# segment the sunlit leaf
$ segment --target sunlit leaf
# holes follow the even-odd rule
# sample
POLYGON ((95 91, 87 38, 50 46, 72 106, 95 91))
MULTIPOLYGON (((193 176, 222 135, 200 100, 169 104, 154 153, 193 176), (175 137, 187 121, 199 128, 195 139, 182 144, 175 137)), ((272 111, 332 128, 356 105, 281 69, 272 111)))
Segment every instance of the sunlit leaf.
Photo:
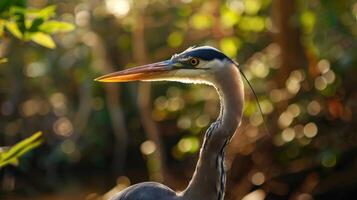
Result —
POLYGON ((2 64, 8 62, 8 59, 6 58, 0 58, 0 64, 2 64))
POLYGON ((17 38, 20 39, 22 39, 23 35, 18 26, 17 23, 11 21, 7 21, 5 25, 7 30, 17 38))
POLYGON ((0 168, 5 166, 9 164, 17 165, 18 163, 18 158, 20 157, 31 150, 39 146, 42 142, 41 135, 42 137, 42 132, 37 132, 28 138, 21 141, 9 149, 8 150, 0 151, 0 168))
POLYGON ((1 157, 0 160, 0 169, 5 166, 10 164, 16 166, 18 166, 18 162, 19 163, 17 158, 14 158, 6 160, 1 160, 1 157))
POLYGON ((18 153, 20 151, 25 148, 32 143, 37 142, 35 141, 39 140, 42 135, 42 132, 37 132, 31 136, 30 137, 23 140, 18 143, 9 149, 2 157, 4 159, 8 159, 13 156, 13 155, 18 153))
POLYGON ((10 9, 10 11, 9 11, 11 15, 22 14, 26 14, 27 9, 22 7, 14 6, 13 5, 10 9))
POLYGON ((27 9, 26 14, 30 16, 31 17, 37 18, 41 18, 45 20, 46 20, 54 16, 55 15, 56 7, 55 5, 50 5, 52 6, 49 6, 40 10, 36 9, 27 9))
POLYGON ((55 5, 50 5, 52 6, 49 6, 45 8, 40 10, 39 15, 40 16, 44 18, 45 19, 49 19, 49 18, 54 16, 55 15, 56 7, 55 5))
POLYGON ((68 32, 74 30, 75 26, 73 24, 65 22, 61 22, 52 20, 51 21, 47 21, 40 25, 39 28, 42 31, 46 33, 53 34, 53 33, 68 32))
POLYGON ((31 35, 31 40, 38 44, 51 49, 54 49, 56 46, 55 42, 53 40, 50 35, 44 33, 38 32, 31 35))

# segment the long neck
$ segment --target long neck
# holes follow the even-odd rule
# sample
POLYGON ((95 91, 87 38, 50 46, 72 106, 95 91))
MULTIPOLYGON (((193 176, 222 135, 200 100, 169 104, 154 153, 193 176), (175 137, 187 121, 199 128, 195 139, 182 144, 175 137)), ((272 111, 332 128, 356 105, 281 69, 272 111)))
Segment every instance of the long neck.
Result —
POLYGON ((222 69, 216 73, 215 81, 214 85, 219 95, 221 104, 221 111, 217 121, 212 124, 206 132, 198 161, 192 179, 183 194, 184 199, 193 199, 222 200, 224 196, 225 185, 226 179, 224 162, 225 158, 225 149, 230 140, 241 121, 244 97, 244 90, 239 71, 234 65, 222 69))

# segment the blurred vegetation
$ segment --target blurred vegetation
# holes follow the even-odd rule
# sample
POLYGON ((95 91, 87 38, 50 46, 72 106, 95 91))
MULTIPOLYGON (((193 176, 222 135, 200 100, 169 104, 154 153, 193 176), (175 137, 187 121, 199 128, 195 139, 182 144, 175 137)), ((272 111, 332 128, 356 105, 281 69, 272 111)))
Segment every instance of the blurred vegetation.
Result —
MULTIPOLYGON (((26 1, 22 0, 18 1, 9 0, 5 0, 0 3, 0 38, 6 39, 7 36, 5 31, 7 31, 17 38, 26 41, 31 40, 45 47, 52 48, 56 46, 49 34, 54 34, 60 32, 67 32, 73 30, 74 26, 69 23, 52 20, 48 20, 55 15, 55 6, 50 6, 43 9, 30 9, 26 8, 26 1)), ((0 168, 9 164, 18 165, 18 158, 24 154, 40 145, 42 141, 38 140, 42 133, 38 132, 32 136, 20 142, 8 150, 0 151, 0 168)), ((7 58, 0 58, 0 64, 8 62, 7 58)))
POLYGON ((258 200, 263 199, 353 199, 357 194, 357 123, 356 119, 357 103, 356 81, 357 69, 356 41, 357 33, 357 2, 353 0, 336 1, 328 0, 226 0, 222 1, 188 0, 110 0, 72 1, 38 0, 19 1, 1 0, 0 5, 0 78, 0 131, 0 146, 10 146, 38 130, 45 132, 43 145, 23 156, 20 165, 16 167, 9 165, 0 171, 0 199, 89 199, 106 198, 131 184, 148 180, 160 181, 177 190, 183 190, 192 174, 201 142, 202 134, 218 115, 219 104, 215 90, 207 86, 172 83, 140 83, 106 84, 97 83, 92 80, 103 74, 141 64, 162 60, 193 45, 210 45, 218 48, 237 61, 258 94, 271 136, 267 135, 253 97, 249 98, 249 87, 244 112, 245 119, 229 147, 227 154, 228 185, 226 199, 258 200))

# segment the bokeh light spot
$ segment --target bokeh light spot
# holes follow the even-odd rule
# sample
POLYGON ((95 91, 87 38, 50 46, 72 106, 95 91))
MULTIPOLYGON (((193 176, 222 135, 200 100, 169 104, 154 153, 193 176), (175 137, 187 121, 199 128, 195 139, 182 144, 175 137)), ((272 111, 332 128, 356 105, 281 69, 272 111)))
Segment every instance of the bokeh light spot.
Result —
POLYGON ((184 138, 179 141, 178 145, 177 145, 179 150, 184 153, 190 152, 193 153, 197 151, 199 147, 199 140, 195 137, 187 137, 189 138, 184 138))
POLYGON ((72 135, 73 131, 73 126, 71 122, 68 118, 64 117, 61 117, 54 123, 53 128, 54 132, 59 135, 67 137, 71 135, 72 135))
POLYGON ((279 127, 283 128, 287 127, 292 123, 293 119, 293 115, 289 112, 284 112, 279 116, 278 121, 278 123, 279 127))
POLYGON ((336 165, 337 159, 335 154, 331 152, 326 152, 328 153, 324 153, 321 159, 321 163, 323 166, 328 168, 333 167, 336 165))
POLYGON ((258 126, 263 123, 263 119, 261 115, 259 114, 261 113, 255 113, 251 115, 249 119, 250 123, 254 126, 258 126))
POLYGON ((182 129, 188 129, 190 128, 192 123, 191 119, 187 116, 184 116, 180 118, 179 119, 177 123, 177 126, 182 129))
POLYGON ((64 153, 68 154, 71 154, 75 152, 76 148, 76 147, 75 143, 72 140, 68 139, 66 140, 64 142, 63 141, 61 145, 61 149, 64 153))
POLYGON ((236 38, 225 38, 220 41, 220 47, 225 54, 230 57, 235 57, 237 54, 237 52, 240 47, 240 40, 239 40, 236 38))
POLYGON ((251 70, 253 74, 254 75, 260 78, 262 78, 266 77, 269 73, 269 67, 262 62, 258 61, 259 60, 254 60, 250 66, 251 70))
POLYGON ((236 12, 232 10, 228 9, 224 9, 222 12, 221 22, 224 26, 229 27, 231 27, 235 25, 239 21, 240 17, 240 15, 236 12))
POLYGON ((55 93, 50 96, 50 102, 52 106, 54 109, 54 113, 58 116, 63 116, 65 115, 67 111, 67 107, 66 104, 67 100, 64 94, 59 92, 55 93))
POLYGON ((195 120, 197 126, 201 128, 202 128, 208 125, 210 121, 210 117, 208 115, 204 114, 202 115, 200 115, 196 120, 196 122, 195 120))
POLYGON ((300 107, 296 104, 292 104, 290 105, 289 105, 287 109, 289 113, 291 113, 292 116, 295 117, 299 116, 301 112, 300 107))
POLYGON ((316 78, 314 82, 315 88, 319 90, 323 90, 327 87, 327 83, 326 79, 322 76, 320 76, 316 78))
POLYGON ((307 106, 307 110, 308 114, 313 115, 311 116, 315 116, 319 114, 321 110, 321 107, 319 103, 315 100, 311 101, 307 106))
POLYGON ((301 193, 303 194, 300 194, 297 196, 297 200, 313 200, 313 197, 309 194, 305 193, 301 193))
POLYGON ((156 150, 156 145, 153 141, 149 140, 148 140, 144 142, 143 142, 140 147, 141 152, 145 155, 149 155, 155 152, 156 150))
POLYGON ((161 96, 157 98, 156 98, 154 102, 155 108, 159 110, 163 110, 167 108, 168 106, 168 102, 166 98, 167 97, 161 96))
POLYGON ((40 109, 40 105, 37 99, 30 99, 21 104, 21 112, 25 117, 29 117, 34 115, 38 113, 40 109))
POLYGON ((265 181, 265 177, 264 173, 260 172, 256 172, 255 175, 254 173, 251 179, 251 181, 253 184, 258 186, 263 184, 265 181))
POLYGON ((245 5, 244 5, 243 1, 239 0, 228 0, 227 3, 227 7, 231 9, 240 14, 242 14, 243 13, 245 9, 245 5))
POLYGON ((204 14, 196 13, 198 14, 193 15, 190 22, 191 22, 192 26, 196 29, 201 30, 206 29, 211 27, 213 22, 212 21, 212 16, 204 14))
POLYGON ((87 26, 89 24, 90 18, 90 13, 88 11, 84 10, 83 10, 76 13, 75 18, 75 22, 78 26, 83 27, 87 26))
POLYGON ((274 108, 273 104, 268 100, 263 100, 259 102, 261 103, 260 104, 262 109, 263 114, 269 114, 273 112, 274 108))
POLYGON ((292 128, 287 128, 283 130, 281 135, 282 139, 286 142, 288 142, 292 141, 295 137, 295 130, 292 128))
POLYGON ((325 72, 329 71, 330 67, 330 62, 327 60, 323 59, 319 61, 317 65, 318 68, 321 73, 327 73, 325 72))
POLYGON ((126 16, 130 10, 130 4, 128 0, 105 0, 105 3, 107 11, 115 16, 120 18, 126 16))
POLYGON ((244 0, 245 10, 245 12, 249 15, 254 15, 260 10, 261 6, 261 1, 259 0, 244 0))
POLYGON ((168 101, 168 105, 167 109, 170 111, 176 111, 183 108, 184 106, 184 100, 182 98, 178 97, 172 97, 174 98, 170 98, 168 101))
POLYGON ((304 127, 303 132, 304 130, 304 135, 309 138, 312 138, 316 136, 318 132, 318 129, 315 123, 311 122, 307 124, 304 127))
POLYGON ((181 32, 180 32, 174 31, 176 32, 173 32, 169 35, 167 39, 167 44, 168 42, 169 46, 173 47, 177 47, 181 45, 183 41, 183 36, 181 32))
POLYGON ((327 72, 322 75, 326 80, 327 83, 330 84, 334 82, 336 77, 334 72, 332 70, 328 70, 327 72))
POLYGON ((34 62, 30 64, 26 67, 26 69, 25 73, 28 77, 32 77, 32 78, 41 76, 45 75, 47 71, 47 67, 44 63, 40 62, 34 62))

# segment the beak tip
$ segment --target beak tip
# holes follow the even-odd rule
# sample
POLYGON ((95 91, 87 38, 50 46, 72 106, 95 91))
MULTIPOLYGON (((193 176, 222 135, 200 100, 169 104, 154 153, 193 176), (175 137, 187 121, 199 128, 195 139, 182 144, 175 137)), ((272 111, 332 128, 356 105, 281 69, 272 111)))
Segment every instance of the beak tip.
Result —
POLYGON ((107 77, 103 76, 102 76, 95 78, 94 81, 99 82, 108 82, 104 80, 106 79, 105 78, 107 77))

